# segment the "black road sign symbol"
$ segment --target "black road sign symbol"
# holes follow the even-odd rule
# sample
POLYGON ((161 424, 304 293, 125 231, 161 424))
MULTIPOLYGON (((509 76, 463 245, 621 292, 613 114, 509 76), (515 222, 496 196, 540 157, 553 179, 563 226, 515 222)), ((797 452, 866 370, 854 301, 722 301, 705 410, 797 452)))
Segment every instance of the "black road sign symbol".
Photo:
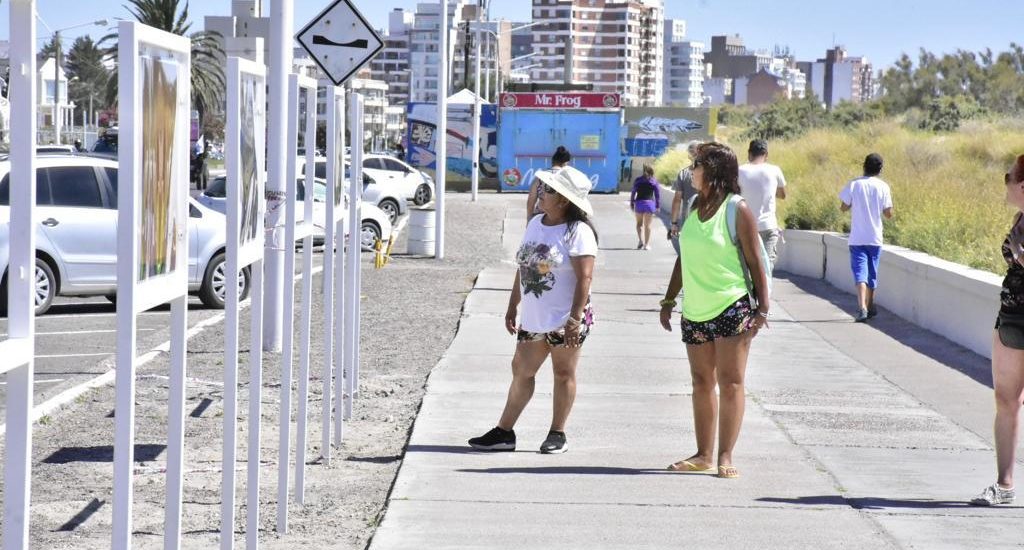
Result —
POLYGON ((315 45, 322 45, 344 47, 365 49, 369 47, 368 39, 358 39, 345 43, 341 43, 333 41, 322 35, 314 35, 311 42, 315 45))

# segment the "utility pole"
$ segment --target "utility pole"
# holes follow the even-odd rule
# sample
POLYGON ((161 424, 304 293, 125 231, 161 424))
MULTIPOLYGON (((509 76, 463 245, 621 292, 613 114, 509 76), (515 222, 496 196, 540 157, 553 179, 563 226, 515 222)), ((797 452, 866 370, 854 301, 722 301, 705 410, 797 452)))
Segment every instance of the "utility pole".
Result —
POLYGON ((447 94, 449 73, 448 66, 449 51, 448 44, 448 0, 440 0, 439 55, 437 94, 437 122, 435 135, 436 165, 435 173, 437 177, 435 184, 436 194, 435 249, 435 259, 444 260, 445 195, 446 185, 447 139, 447 94))
MULTIPOLYGON (((470 23, 469 21, 464 21, 464 40, 463 49, 464 63, 463 67, 464 71, 463 87, 468 90, 469 86, 469 65, 471 44, 470 23)), ((477 78, 480 76, 477 72, 477 78)))
POLYGON ((479 163, 482 150, 480 146, 480 136, 481 100, 480 96, 481 88, 481 32, 479 27, 482 23, 479 16, 481 12, 478 10, 477 27, 475 35, 475 95, 472 113, 472 153, 471 194, 473 202, 477 201, 478 196, 480 169, 479 163))
MULTIPOLYGON (((263 346, 264 351, 280 352, 282 346, 284 277, 284 246, 290 245, 283 242, 284 202, 295 198, 285 196, 285 164, 287 152, 287 119, 288 76, 292 63, 292 42, 294 0, 276 0, 272 3, 269 77, 268 81, 269 113, 268 179, 266 184, 267 212, 265 225, 268 230, 264 253, 266 285, 264 301, 263 346)), ((286 522, 279 519, 278 530, 282 533, 286 528, 286 522)))

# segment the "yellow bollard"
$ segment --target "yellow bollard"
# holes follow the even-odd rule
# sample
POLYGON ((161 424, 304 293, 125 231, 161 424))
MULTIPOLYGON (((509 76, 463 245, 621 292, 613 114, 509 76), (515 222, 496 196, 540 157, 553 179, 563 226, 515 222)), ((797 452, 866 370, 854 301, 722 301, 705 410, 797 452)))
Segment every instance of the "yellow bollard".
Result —
POLYGON ((377 239, 374 246, 375 252, 375 269, 381 269, 384 265, 382 251, 383 246, 383 242, 379 239, 377 239))

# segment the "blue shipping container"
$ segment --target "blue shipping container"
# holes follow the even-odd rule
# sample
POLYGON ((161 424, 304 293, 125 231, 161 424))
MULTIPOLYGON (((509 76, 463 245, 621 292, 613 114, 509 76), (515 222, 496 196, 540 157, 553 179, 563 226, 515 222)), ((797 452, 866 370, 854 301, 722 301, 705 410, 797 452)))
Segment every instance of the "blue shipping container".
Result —
POLYGON ((528 192, 535 170, 550 168, 550 158, 559 145, 566 147, 573 156, 572 165, 589 176, 593 184, 592 192, 605 193, 617 192, 621 163, 621 111, 605 112, 527 110, 501 108, 498 132, 498 168, 502 191, 528 192))

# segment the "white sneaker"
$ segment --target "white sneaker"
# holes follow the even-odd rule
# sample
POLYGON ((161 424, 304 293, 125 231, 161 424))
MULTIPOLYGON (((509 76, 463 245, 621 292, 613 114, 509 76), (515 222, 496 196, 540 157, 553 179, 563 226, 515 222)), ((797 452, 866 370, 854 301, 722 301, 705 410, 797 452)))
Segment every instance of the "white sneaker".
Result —
POLYGON ((649 244, 644 246, 644 250, 650 250, 651 248, 651 246, 649 244))
POLYGON ((1002 504, 1009 504, 1014 502, 1015 498, 1015 491, 1013 488, 1009 489, 1004 489, 997 484, 999 483, 995 483, 990 486, 985 488, 979 495, 970 500, 970 504, 978 506, 992 506, 1002 504))

